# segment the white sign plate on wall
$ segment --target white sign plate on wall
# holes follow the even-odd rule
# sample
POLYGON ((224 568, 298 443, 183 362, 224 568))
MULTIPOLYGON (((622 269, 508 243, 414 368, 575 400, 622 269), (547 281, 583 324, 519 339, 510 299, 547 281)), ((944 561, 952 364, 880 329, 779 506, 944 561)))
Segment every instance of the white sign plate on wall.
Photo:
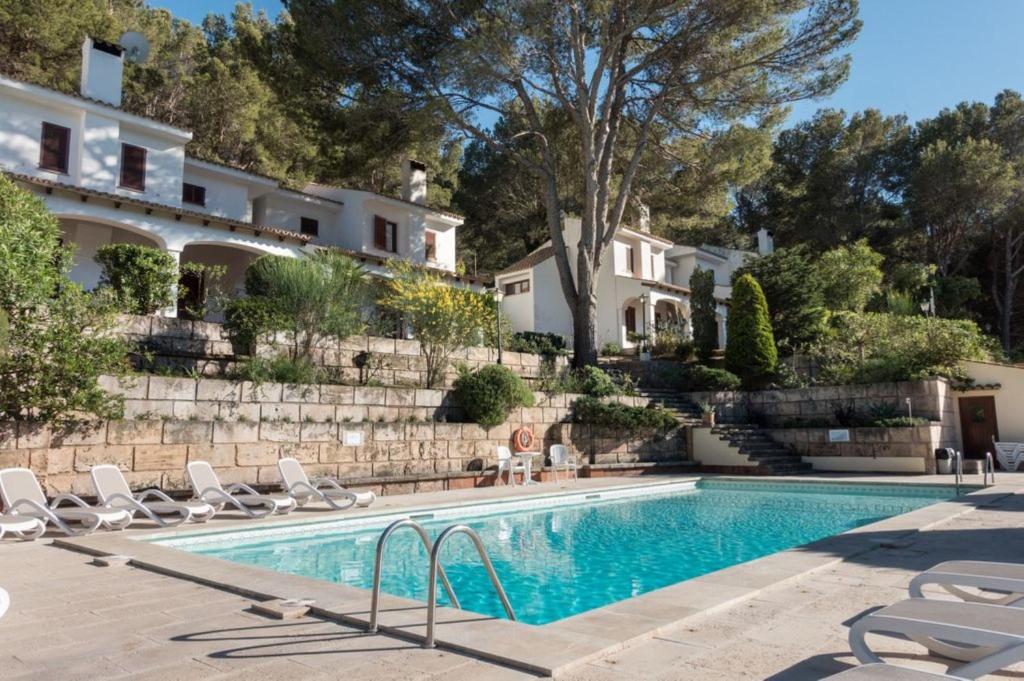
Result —
POLYGON ((363 443, 363 433, 360 431, 344 431, 343 436, 343 444, 346 446, 361 446, 363 443))
POLYGON ((850 442, 849 430, 843 429, 838 430, 829 430, 828 434, 829 436, 829 442, 835 443, 838 442, 850 442))

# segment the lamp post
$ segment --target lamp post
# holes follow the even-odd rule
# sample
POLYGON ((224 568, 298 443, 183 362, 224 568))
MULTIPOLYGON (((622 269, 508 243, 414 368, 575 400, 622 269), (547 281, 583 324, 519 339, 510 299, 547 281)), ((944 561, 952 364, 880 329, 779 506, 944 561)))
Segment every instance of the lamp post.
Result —
POLYGON ((640 350, 641 355, 648 349, 648 340, 647 335, 648 331, 647 316, 647 306, 651 295, 647 292, 643 292, 639 298, 641 303, 642 311, 641 343, 640 350))
POLYGON ((502 365, 502 350, 501 327, 501 303, 504 297, 503 293, 499 286, 497 286, 491 291, 496 307, 496 320, 497 342, 497 363, 502 365))

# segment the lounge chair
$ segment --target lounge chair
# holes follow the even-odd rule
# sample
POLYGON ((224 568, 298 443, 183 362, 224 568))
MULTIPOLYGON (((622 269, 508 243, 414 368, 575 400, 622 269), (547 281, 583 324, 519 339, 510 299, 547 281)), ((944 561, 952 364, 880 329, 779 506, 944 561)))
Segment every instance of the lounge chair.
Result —
POLYGON ((8 592, 2 588, 0 588, 0 617, 1 619, 8 609, 10 604, 10 598, 8 592))
POLYGON ((60 494, 49 504, 33 472, 25 468, 0 469, 0 495, 9 515, 36 517, 45 523, 51 523, 67 535, 79 535, 91 532, 102 526, 107 529, 121 530, 128 526, 132 519, 131 515, 122 509, 92 506, 73 494, 60 494), (79 523, 78 527, 72 527, 69 522, 79 523), (71 506, 62 506, 66 502, 71 506))
POLYGON ((512 454, 508 447, 500 445, 497 448, 498 465, 497 463, 496 483, 501 480, 502 473, 508 471, 508 481, 506 484, 516 485, 515 476, 516 471, 522 473, 524 480, 524 485, 526 481, 527 469, 525 463, 516 463, 513 458, 512 454))
POLYGON ((0 540, 7 534, 11 534, 21 540, 33 540, 42 535, 45 531, 45 523, 38 518, 24 515, 6 514, 0 516, 0 540))
POLYGON ((106 507, 123 509, 133 516, 139 512, 162 527, 177 525, 190 521, 203 523, 213 517, 216 511, 211 505, 202 501, 175 501, 162 491, 154 488, 133 495, 127 482, 119 468, 111 464, 92 466, 90 473, 99 501, 106 507))
POLYGON ((278 467, 286 493, 290 496, 301 506, 312 500, 322 501, 336 510, 342 510, 357 505, 363 507, 369 506, 376 500, 376 496, 372 491, 358 492, 349 490, 340 485, 336 480, 328 478, 309 479, 299 461, 293 458, 283 458, 278 461, 278 467))
POLYGON ((962 681, 962 677, 958 677, 932 672, 885 664, 867 664, 850 669, 828 677, 825 681, 962 681))
POLYGON ((211 505, 218 512, 226 505, 230 505, 249 517, 258 518, 273 514, 286 514, 294 510, 297 504, 293 498, 282 495, 270 495, 260 494, 247 485, 240 483, 232 483, 223 487, 209 462, 195 461, 187 464, 186 468, 188 477, 194 492, 194 498, 211 505))
POLYGON ((558 471, 560 467, 565 469, 567 473, 571 470, 573 475, 573 480, 578 480, 578 465, 574 456, 570 455, 566 446, 561 444, 555 444, 550 447, 549 452, 549 456, 554 477, 554 481, 558 482, 558 471))
POLYGON ((1016 471, 1024 455, 1024 446, 1022 443, 1002 442, 998 442, 992 437, 996 458, 1002 468, 1008 471, 1016 471))
POLYGON ((996 671, 1024 660, 1024 612, 1017 608, 986 604, 912 598, 891 605, 869 614, 854 622, 850 629, 849 638, 851 650, 861 663, 883 663, 882 659, 868 648, 865 638, 868 633, 894 634, 906 637, 919 643, 937 655, 966 663, 949 670, 954 677, 974 679, 996 671))
POLYGON ((928 584, 937 584, 951 594, 967 602, 997 605, 1024 605, 1024 564, 980 561, 948 561, 936 565, 915 577, 909 584, 910 595, 914 598, 924 598, 922 587, 928 584), (959 587, 969 587, 983 590, 981 594, 965 591, 959 587))

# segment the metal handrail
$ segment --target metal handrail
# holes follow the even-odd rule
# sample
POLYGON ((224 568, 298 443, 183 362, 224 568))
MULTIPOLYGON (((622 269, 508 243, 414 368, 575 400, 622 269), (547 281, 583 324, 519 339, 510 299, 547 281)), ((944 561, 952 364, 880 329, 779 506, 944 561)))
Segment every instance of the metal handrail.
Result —
POLYGON ((991 476, 992 484, 995 484, 995 468, 992 452, 986 452, 983 473, 983 483, 986 488, 989 484, 989 476, 991 476))
POLYGON ((378 629, 379 599, 380 599, 382 566, 384 548, 391 535, 397 530, 403 527, 411 527, 418 533, 431 560, 431 594, 436 586, 436 576, 439 576, 454 607, 461 608, 460 604, 443 569, 439 569, 435 576, 433 553, 434 548, 426 531, 418 522, 409 518, 403 518, 396 521, 389 525, 382 533, 377 543, 369 625, 367 631, 371 633, 376 633, 378 629))
POLYGON ((466 534, 473 542, 509 619, 515 622, 516 618, 512 607, 489 558, 482 541, 478 534, 466 525, 454 525, 445 529, 438 537, 434 544, 431 554, 428 589, 428 605, 426 637, 423 648, 435 648, 434 634, 436 615, 436 576, 441 569, 440 562, 440 551, 445 542, 452 536, 456 534, 466 534))
POLYGON ((960 487, 963 480, 963 456, 961 451, 955 451, 954 456, 955 456, 954 467, 955 482, 956 490, 956 496, 960 496, 960 487))

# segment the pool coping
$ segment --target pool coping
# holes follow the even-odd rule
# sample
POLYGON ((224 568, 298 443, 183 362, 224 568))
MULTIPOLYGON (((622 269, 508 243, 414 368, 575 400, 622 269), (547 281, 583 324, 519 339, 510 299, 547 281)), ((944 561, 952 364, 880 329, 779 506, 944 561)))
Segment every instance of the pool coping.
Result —
MULTIPOLYGON (((574 667, 673 629, 688 619, 728 607, 848 559, 948 521, 1016 492, 1016 485, 995 485, 970 491, 955 500, 939 502, 810 543, 742 563, 544 625, 529 625, 444 607, 438 607, 436 638, 438 647, 555 678, 574 667)), ((228 523, 223 526, 155 531, 151 529, 54 540, 57 546, 94 555, 128 555, 134 566, 227 590, 258 601, 280 598, 309 598, 315 601, 312 614, 365 629, 369 616, 369 590, 234 563, 140 540, 178 535, 215 534, 252 526, 251 522, 228 523)), ((426 605, 420 601, 381 594, 380 631, 418 642, 425 638, 426 605)), ((335 513, 318 510, 316 521, 290 517, 261 521, 260 526, 269 530, 292 525, 314 525, 354 516, 390 515, 396 511, 384 509, 377 513, 364 511, 335 513)), ((459 501, 400 507, 402 512, 493 503, 515 497, 563 496, 566 488, 555 491, 517 492, 496 499, 459 501)), ((664 481, 645 480, 629 484, 608 484, 593 489, 614 490, 668 485, 702 478, 758 483, 747 476, 708 476, 673 476, 664 481)), ((848 485, 916 484, 911 480, 899 483, 873 483, 865 480, 774 478, 760 482, 795 482, 848 485)), ((936 486, 950 486, 932 483, 915 483, 936 486)))

